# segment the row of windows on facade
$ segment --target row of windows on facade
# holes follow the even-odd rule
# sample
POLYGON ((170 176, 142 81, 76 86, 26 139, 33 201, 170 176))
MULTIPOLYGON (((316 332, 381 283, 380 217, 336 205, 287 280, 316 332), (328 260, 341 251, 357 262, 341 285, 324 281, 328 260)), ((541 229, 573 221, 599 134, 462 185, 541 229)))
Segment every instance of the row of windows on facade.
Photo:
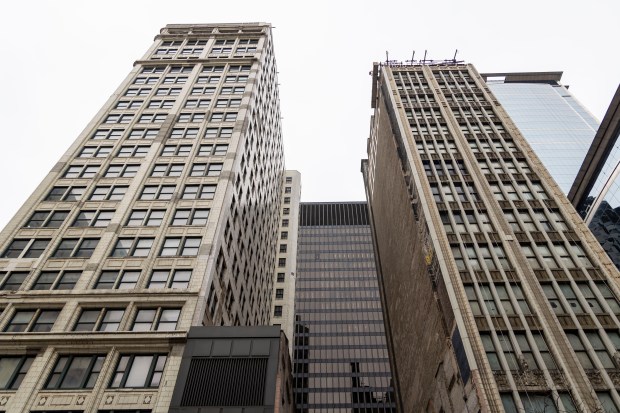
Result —
MULTIPOLYGON (((115 201, 122 200, 128 188, 128 185, 97 185, 93 190, 91 194, 88 198, 89 201, 115 201)), ((79 201, 86 191, 86 186, 54 186, 43 201, 62 201, 66 202, 79 201)), ((176 190, 176 185, 165 185, 145 185, 138 200, 171 200, 176 190)), ((216 185, 212 184, 185 185, 180 196, 181 199, 213 199, 216 189, 216 185)))
MULTIPOLYGON (((547 283, 541 284, 544 293, 555 314, 560 315, 572 312, 576 314, 587 314, 584 308, 588 308, 596 314, 604 314, 608 312, 604 306, 608 306, 612 313, 620 316, 620 304, 611 289, 605 282, 599 281, 592 285, 588 282, 576 282, 573 286, 570 282, 547 283)), ((525 315, 532 314, 522 290, 517 283, 504 284, 494 283, 496 284, 465 285, 464 288, 469 301, 470 307, 474 316, 483 316, 482 308, 486 309, 486 313, 492 316, 501 315, 501 311, 508 315, 516 315, 516 307, 525 315)))
MULTIPOLYGON (((73 227, 107 227, 111 221, 116 211, 114 210, 81 210, 71 225, 73 227)), ((161 226, 164 222, 164 218, 166 213, 166 209, 133 209, 124 225, 132 227, 139 226, 161 226)), ((176 226, 198 225, 202 226, 206 225, 209 215, 209 208, 193 208, 191 209, 179 208, 174 213, 170 220, 169 225, 176 226)), ((35 211, 24 227, 29 228, 60 228, 71 211, 40 211, 35 211)))
MULTIPOLYGON (((139 144, 135 145, 122 145, 116 154, 117 158, 135 158, 146 157, 151 149, 151 144, 139 144)), ((161 157, 189 157, 195 147, 191 144, 181 144, 175 145, 167 144, 164 145, 160 154, 161 157)), ((102 145, 100 146, 90 146, 86 145, 78 155, 78 158, 104 158, 109 156, 112 152, 113 146, 102 145)), ((228 145, 224 144, 218 144, 216 145, 208 144, 206 145, 200 145, 196 154, 197 157, 216 156, 223 156, 228 149, 228 145)), ((121 169, 123 165, 112 165, 112 175, 105 177, 114 177, 113 172, 121 169)))
MULTIPOLYGON (((97 129, 90 139, 95 140, 119 140, 124 134, 126 129, 97 129)), ((159 132, 158 128, 134 128, 127 136, 127 140, 138 140, 143 139, 148 140, 156 138, 159 132)), ((206 139, 222 138, 226 139, 231 137, 234 129, 230 127, 206 127, 202 136, 206 139)), ((192 127, 186 128, 173 128, 171 134, 168 139, 196 139, 199 134, 200 128, 192 127)))
MULTIPOLYGON (((192 87, 190 91, 190 96, 197 96, 204 95, 212 97, 217 94, 218 87, 214 86, 200 86, 196 87, 192 87)), ((125 97, 145 97, 151 95, 153 87, 129 87, 124 94, 125 97)), ((147 108, 152 109, 169 109, 173 107, 176 99, 158 99, 156 98, 149 101, 147 108)), ((219 89, 219 95, 239 95, 245 93, 245 86, 221 86, 219 89)), ((161 87, 156 89, 154 96, 180 96, 182 88, 172 87, 161 87)), ((133 104, 136 107, 132 107, 131 101, 124 101, 128 102, 115 109, 135 109, 142 106, 142 102, 133 104)), ((220 79, 216 77, 208 77, 210 78, 201 79, 200 84, 212 84, 219 83, 220 79)), ((185 107, 189 108, 194 107, 198 107, 197 103, 193 106, 193 102, 187 106, 190 100, 194 101, 195 99, 187 99, 185 107)), ((229 79, 228 83, 238 83, 237 80, 229 79)))
MULTIPOLYGON (((99 242, 100 238, 63 238, 50 258, 90 258, 99 242)), ((150 253, 151 249, 155 242, 155 238, 144 237, 136 238, 119 238, 109 256, 118 258, 131 257, 147 257, 150 253)), ((37 258, 41 256, 52 239, 33 239, 14 239, 3 253, 1 258, 37 258)), ((197 256, 202 237, 165 237, 161 248, 158 256, 197 256)))
MULTIPOLYGON (((87 164, 83 165, 72 165, 67 168, 61 178, 74 179, 80 178, 87 179, 94 178, 100 170, 101 164, 87 164)), ((153 168, 150 175, 152 177, 180 177, 186 164, 184 163, 156 163, 153 168)), ((191 165, 189 177, 215 176, 219 176, 224 164, 215 162, 216 163, 195 163, 191 165)), ((121 165, 110 165, 106 171, 102 176, 105 178, 128 177, 132 177, 136 175, 141 164, 123 164, 121 165)), ((227 149, 227 145, 218 145, 223 150, 227 149)))
MULTIPOLYGON (((166 57, 170 58, 177 55, 184 56, 201 55, 205 49, 204 47, 191 47, 164 46, 157 48, 151 58, 159 58, 166 57)), ((257 45, 257 39, 247 39, 247 41, 256 41, 256 43, 240 43, 235 47, 227 47, 213 46, 208 52, 208 56, 230 55, 231 53, 236 56, 247 54, 252 54, 257 52, 257 47, 244 45, 245 44, 252 44, 257 45)))
MULTIPOLYGON (((107 355, 103 354, 84 355, 86 354, 73 355, 59 354, 53 368, 43 388, 53 390, 92 389, 95 385, 103 367, 107 355)), ((157 388, 160 384, 167 358, 167 354, 120 354, 108 388, 157 388)), ((23 381, 36 358, 36 355, 24 355, 22 356, 1 356, 0 361, 0 390, 17 390, 23 381)))
MULTIPOLYGON (((114 109, 127 110, 139 109, 144 104, 144 100, 138 99, 134 99, 132 100, 120 100, 116 105, 114 109)), ((211 107, 212 100, 208 98, 205 99, 188 99, 185 103, 184 108, 193 109, 199 108, 204 109, 211 107)), ((147 109, 170 109, 174 105, 175 101, 171 100, 151 99, 148 104, 147 109)), ((238 108, 241 104, 241 99, 217 99, 214 106, 216 108, 238 108)), ((191 113, 185 114, 181 113, 179 116, 178 122, 189 122, 190 120, 191 113)), ((140 117, 139 123, 155 122, 154 118, 144 118, 140 117)), ((117 122, 113 117, 110 122, 106 118, 106 123, 127 123, 125 117, 124 122, 117 122)))
MULTIPOLYGON (((491 369, 495 371, 502 370, 519 371, 545 368, 551 370, 558 370, 559 368, 541 332, 532 332, 528 334, 524 332, 516 332, 512 333, 497 331, 495 335, 488 333, 481 333, 480 335, 491 369)), ((605 335, 595 331, 569 331, 565 332, 572 349, 583 368, 587 370, 602 369, 616 369, 620 367, 620 362, 616 355, 620 348, 620 332, 605 329, 605 335)))
MULTIPOLYGON (((178 115, 176 122, 181 123, 197 123, 204 122, 206 118, 206 113, 199 113, 194 112, 190 113, 182 113, 178 115)), ((133 122, 135 115, 131 114, 110 114, 105 118, 104 123, 109 124, 128 124, 133 122)), ((211 122, 233 122, 237 120, 238 112, 213 112, 208 120, 211 122)), ((168 117, 168 113, 150 113, 148 114, 142 114, 138 119, 138 123, 164 123, 168 117)))
MULTIPOLYGON (((501 398, 504 409, 506 413, 517 413, 521 412, 530 413, 536 413, 540 412, 551 413, 569 413, 582 411, 581 405, 568 391, 558 391, 557 394, 550 392, 539 393, 531 390, 531 392, 518 392, 518 401, 522 407, 518 406, 512 393, 502 393, 501 398)), ((603 413, 620 413, 609 391, 597 391, 596 395, 602 406, 602 410, 594 409, 603 413)))
MULTIPOLYGON (((204 92, 204 87, 195 88, 194 85, 200 85, 209 84, 213 85, 220 84, 223 79, 223 84, 247 83, 249 79, 249 75, 227 75, 225 76, 217 75, 198 76, 192 86, 190 94, 194 95, 199 94, 210 94, 209 91, 215 92, 215 87, 211 87, 207 89, 207 93, 204 92), (203 93, 200 93, 203 88, 203 93)), ((137 96, 145 96, 150 95, 153 89, 153 85, 159 84, 161 78, 157 77, 138 77, 133 83, 134 86, 129 86, 123 95, 128 97, 137 96)), ((172 86, 161 86, 156 89, 155 96, 179 96, 182 91, 182 87, 172 86)), ((180 76, 176 77, 165 78, 166 82, 163 84, 185 84, 189 78, 180 76)), ((235 94, 234 91, 243 92, 238 86, 223 86, 219 94, 235 94)))
MULTIPOLYGON (((113 289, 118 289, 122 290, 139 288, 156 289, 168 288, 177 289, 184 289, 188 288, 192 273, 192 269, 154 269, 145 282, 140 282, 141 270, 103 270, 93 284, 86 287, 100 290, 113 289)), ((72 290, 82 276, 82 272, 69 270, 55 271, 44 270, 35 279, 24 286, 26 280, 30 273, 25 271, 0 272, 0 290, 13 291, 23 288, 34 291, 57 290, 72 290)))
MULTIPOLYGON (((195 65, 175 65, 171 66, 165 65, 148 65, 143 67, 140 73, 142 74, 153 75, 171 74, 175 75, 191 73, 194 69, 195 65)), ((214 65, 208 64, 210 65, 203 65, 201 69, 201 73, 222 73, 226 72, 235 73, 239 73, 250 72, 252 66, 248 65, 242 65, 228 64, 214 65)))

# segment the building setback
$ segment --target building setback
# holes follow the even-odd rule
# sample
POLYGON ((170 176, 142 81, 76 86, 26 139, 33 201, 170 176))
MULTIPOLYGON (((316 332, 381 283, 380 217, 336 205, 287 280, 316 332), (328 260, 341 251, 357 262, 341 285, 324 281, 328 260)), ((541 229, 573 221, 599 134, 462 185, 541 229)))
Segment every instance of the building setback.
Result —
POLYGON ((19 412, 58 410, 77 412, 110 412, 114 411, 167 412, 189 327, 205 325, 269 325, 282 193, 285 179, 276 66, 270 25, 263 23, 208 25, 169 25, 163 28, 143 57, 136 61, 131 72, 0 234, 0 332, 0 411, 19 412))
POLYGON ((375 239, 384 316, 400 411, 463 412, 618 411, 620 381, 618 352, 620 348, 618 286, 619 273, 474 67, 453 63, 399 66, 375 64, 372 75, 372 118, 367 160, 362 163, 375 239))
POLYGON ((297 412, 356 412, 391 413, 396 411, 390 372, 372 242, 366 203, 362 202, 340 203, 301 203, 298 237, 295 309, 294 378, 294 389, 297 412))

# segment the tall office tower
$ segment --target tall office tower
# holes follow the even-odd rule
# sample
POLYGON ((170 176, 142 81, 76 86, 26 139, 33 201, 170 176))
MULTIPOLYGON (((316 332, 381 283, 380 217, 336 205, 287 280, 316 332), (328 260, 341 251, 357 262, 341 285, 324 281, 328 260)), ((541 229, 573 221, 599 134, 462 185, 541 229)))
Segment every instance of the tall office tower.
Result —
MULTIPOLYGON (((600 123, 572 96, 567 87, 560 84, 562 72, 521 72, 519 73, 495 73, 481 74, 494 96, 498 100, 564 193, 568 194, 600 123)), ((472 116, 478 110, 472 107, 472 116)))
POLYGON ((254 325, 269 324, 281 193, 285 181, 276 68, 270 24, 254 23, 214 25, 169 25, 162 29, 155 41, 96 116, 0 234, 1 304, 0 332, 0 409, 9 412, 49 411, 94 412, 167 412, 188 328, 200 325, 254 325))
POLYGON ((301 177, 298 171, 287 170, 283 189, 279 237, 277 257, 274 272, 275 277, 272 301, 271 325, 280 325, 289 342, 289 352, 292 356, 294 330, 294 310, 296 275, 296 258, 299 221, 299 212, 301 192, 301 177))
POLYGON ((342 203, 301 203, 297 253, 296 318, 293 369, 294 390, 297 412, 356 412, 391 413, 396 412, 387 349, 367 207, 365 202, 342 203))
POLYGON ((615 264, 620 270, 620 144, 618 140, 620 136, 620 86, 616 92, 591 145, 568 196, 572 203, 615 264))
POLYGON ((368 146, 368 160, 362 163, 377 251, 378 268, 390 355, 400 411, 469 412, 618 411, 620 379, 618 374, 620 345, 617 271, 516 126, 472 65, 449 63, 397 66, 376 64, 372 73, 372 105, 374 112, 368 146))

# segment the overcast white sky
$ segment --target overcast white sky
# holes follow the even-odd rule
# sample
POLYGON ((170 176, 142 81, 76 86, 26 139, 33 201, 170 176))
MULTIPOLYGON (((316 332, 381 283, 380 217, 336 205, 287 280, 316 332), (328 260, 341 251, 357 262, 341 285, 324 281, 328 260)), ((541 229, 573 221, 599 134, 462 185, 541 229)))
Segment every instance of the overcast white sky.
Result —
POLYGON ((451 58, 458 48, 458 58, 475 64, 480 72, 564 70, 563 83, 600 120, 620 80, 620 55, 617 51, 617 19, 620 14, 619 0, 576 1, 572 0, 468 1, 447 0, 401 1, 208 1, 171 0, 79 1, 3 1, 0 6, 0 77, 2 84, 0 104, 0 229, 10 219, 129 72, 134 61, 146 51, 159 29, 169 23, 200 23, 258 21, 270 22, 276 27, 274 31, 276 58, 278 63, 287 167, 302 172, 302 201, 361 200, 365 199, 359 165, 365 153, 370 113, 370 72, 373 61, 384 60, 387 49, 392 59, 409 60, 413 49, 420 58, 426 48, 431 59, 451 58))

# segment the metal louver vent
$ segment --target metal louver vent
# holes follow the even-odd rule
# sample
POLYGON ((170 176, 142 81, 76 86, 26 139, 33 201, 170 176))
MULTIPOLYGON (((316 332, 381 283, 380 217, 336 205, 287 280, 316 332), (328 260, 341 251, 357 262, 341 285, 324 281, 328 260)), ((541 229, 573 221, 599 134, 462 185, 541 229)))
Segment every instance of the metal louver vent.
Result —
POLYGON ((191 359, 188 375, 181 402, 181 406, 254 406, 263 405, 265 384, 268 358, 207 358, 197 357, 191 359))

